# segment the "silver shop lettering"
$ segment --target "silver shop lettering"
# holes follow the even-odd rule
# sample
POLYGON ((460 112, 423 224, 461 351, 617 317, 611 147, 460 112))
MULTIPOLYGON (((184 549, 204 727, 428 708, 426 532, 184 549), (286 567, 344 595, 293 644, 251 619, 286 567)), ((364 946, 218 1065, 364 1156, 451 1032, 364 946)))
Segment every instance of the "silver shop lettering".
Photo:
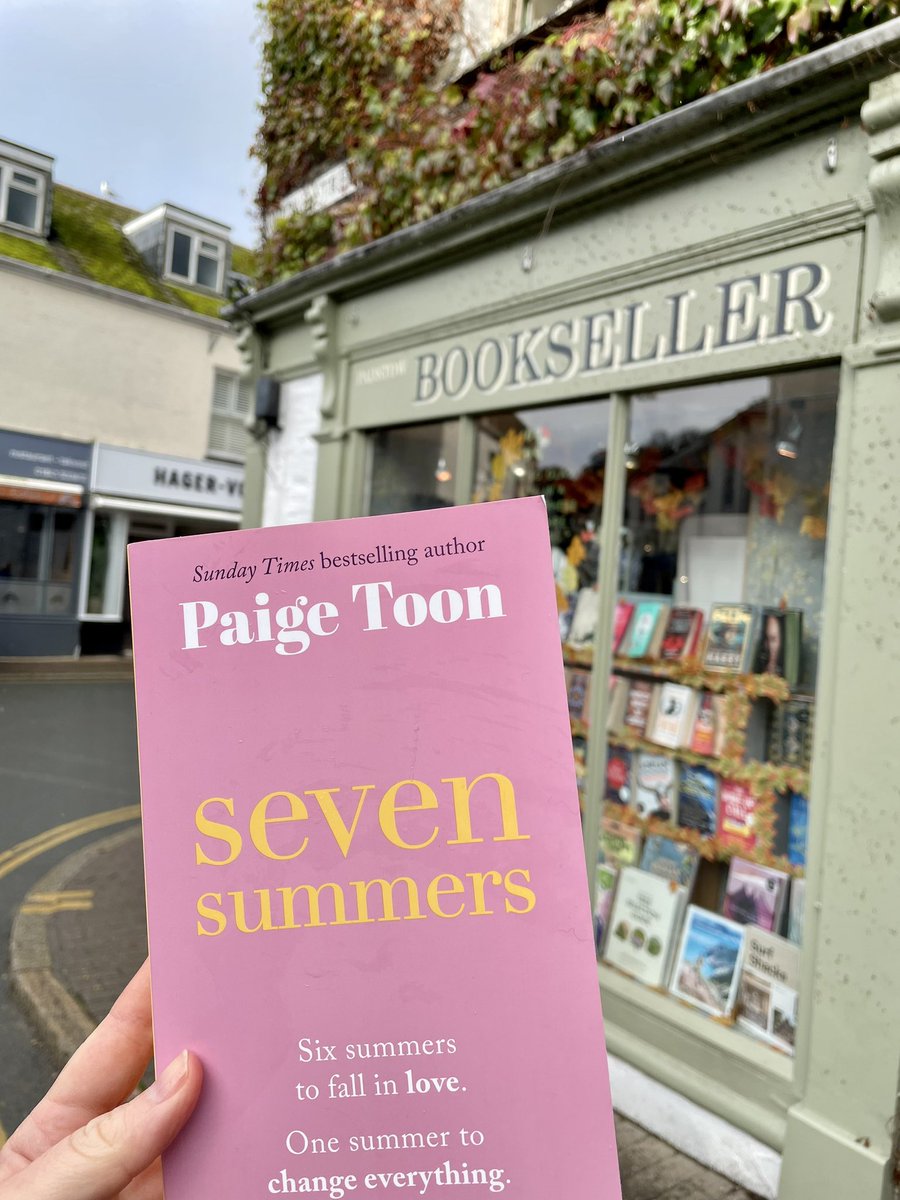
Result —
POLYGON ((415 404, 425 404, 442 398, 457 399, 473 391, 488 394, 507 388, 525 388, 625 368, 793 338, 804 333, 823 336, 831 326, 832 314, 821 303, 830 283, 830 273, 821 263, 802 262, 769 271, 745 275, 715 284, 713 319, 701 320, 697 314, 697 292, 690 289, 675 291, 656 303, 640 300, 484 338, 475 346, 457 344, 445 350, 428 351, 417 357, 415 404))

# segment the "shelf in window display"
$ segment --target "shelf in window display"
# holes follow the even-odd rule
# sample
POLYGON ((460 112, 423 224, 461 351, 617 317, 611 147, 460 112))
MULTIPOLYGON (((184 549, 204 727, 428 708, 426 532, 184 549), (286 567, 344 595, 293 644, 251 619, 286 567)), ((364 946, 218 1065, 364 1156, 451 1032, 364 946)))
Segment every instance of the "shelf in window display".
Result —
MULTIPOLYGON (((617 656, 612 659, 612 670, 617 673, 636 675, 682 683, 700 689, 720 692, 741 690, 753 699, 767 699, 777 704, 793 699, 814 700, 814 695, 805 689, 792 690, 782 677, 769 674, 733 673, 706 670, 697 659, 666 662, 657 660, 625 658, 617 656)), ((569 667, 592 668, 593 652, 590 648, 576 649, 563 644, 564 663, 569 667)))
POLYGON ((742 691, 752 699, 767 699, 775 703, 783 703, 794 695, 783 677, 768 674, 738 673, 711 671, 703 667, 699 660, 689 660, 667 663, 657 661, 628 659, 617 657, 613 659, 613 670, 619 673, 641 675, 685 684, 694 688, 717 692, 742 691))
POLYGON ((793 791, 808 794, 810 772, 804 768, 789 764, 778 764, 762 759, 742 760, 703 755, 683 748, 675 749, 661 746, 647 739, 627 734, 610 734, 606 735, 608 744, 633 751, 665 755, 688 765, 704 766, 721 777, 746 784, 759 795, 772 791, 777 792, 793 791))
MULTIPOLYGON (((805 867, 792 863, 786 856, 773 853, 766 843, 752 848, 742 847, 736 844, 724 843, 716 836, 709 836, 656 817, 642 818, 629 806, 625 806, 612 801, 605 801, 602 814, 622 824, 639 829, 644 840, 650 835, 658 835, 695 847, 703 858, 712 863, 726 864, 736 857, 781 870, 793 877, 801 878, 805 876, 805 867)), ((771 808, 767 808, 765 799, 757 812, 764 819, 772 815, 771 808)))

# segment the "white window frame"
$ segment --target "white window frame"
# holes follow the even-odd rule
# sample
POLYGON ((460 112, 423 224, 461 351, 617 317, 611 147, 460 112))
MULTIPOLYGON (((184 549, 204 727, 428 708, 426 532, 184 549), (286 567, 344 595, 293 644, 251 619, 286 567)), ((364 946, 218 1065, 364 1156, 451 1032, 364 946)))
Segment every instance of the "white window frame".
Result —
POLYGON ((46 180, 43 174, 25 165, 6 159, 0 159, 0 225, 42 236, 43 229, 46 195, 46 180), (27 192, 37 197, 35 226, 23 225, 8 218, 7 213, 10 188, 27 192), (15 173, 23 174, 34 180, 34 190, 13 178, 15 173))
MULTIPOLYGON (((224 289, 224 279, 226 256, 226 246, 224 241, 211 235, 192 229, 186 225, 169 222, 166 236, 164 277, 180 285, 195 287, 221 295, 224 289), (212 288, 198 282, 197 277, 198 260, 201 254, 201 243, 211 247, 215 246, 217 261, 216 287, 212 288), (189 263, 189 276, 183 276, 173 272, 171 268, 175 233, 188 237, 191 243, 189 263)), ((204 250, 204 257, 213 257, 204 250)))
POLYGON ((215 367, 210 412, 209 431, 207 441, 207 458, 236 463, 243 463, 246 458, 246 448, 242 451, 231 451, 217 448, 212 445, 212 430, 216 418, 222 418, 227 424, 242 427, 248 441, 249 435, 246 424, 248 417, 252 414, 254 399, 251 382, 248 377, 237 372, 215 367), (231 386, 230 404, 227 409, 218 408, 214 405, 220 379, 227 382, 231 386), (248 387, 250 391, 246 398, 246 408, 242 411, 240 401, 242 385, 248 387))

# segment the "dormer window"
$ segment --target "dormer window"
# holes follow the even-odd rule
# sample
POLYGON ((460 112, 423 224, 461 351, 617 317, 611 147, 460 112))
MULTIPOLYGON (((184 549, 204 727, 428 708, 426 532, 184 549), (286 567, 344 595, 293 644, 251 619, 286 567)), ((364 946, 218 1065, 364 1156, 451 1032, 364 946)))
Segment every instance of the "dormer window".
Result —
POLYGON ((36 232, 38 228, 38 215, 42 190, 40 177, 5 165, 3 169, 4 181, 4 197, 3 208, 5 221, 36 232))
POLYGON ((41 236, 44 232, 48 193, 53 159, 15 144, 0 140, 0 224, 41 236))
POLYGON ((224 280, 225 244, 179 226, 170 225, 167 255, 167 274, 172 278, 217 292, 222 292, 224 280))
POLYGON ((167 203, 127 222, 123 227, 123 231, 156 275, 174 284, 189 288, 194 287, 223 296, 231 258, 230 229, 225 225, 167 203))

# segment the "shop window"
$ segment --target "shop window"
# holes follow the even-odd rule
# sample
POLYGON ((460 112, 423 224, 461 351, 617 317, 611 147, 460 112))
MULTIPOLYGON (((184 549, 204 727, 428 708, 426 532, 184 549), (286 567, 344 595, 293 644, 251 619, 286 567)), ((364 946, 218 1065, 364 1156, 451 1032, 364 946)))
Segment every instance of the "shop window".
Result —
POLYGON ((166 267, 166 274, 175 280, 198 286, 218 293, 222 293, 224 278, 225 244, 180 227, 171 226, 169 234, 166 267))
POLYGON ((547 507, 562 641, 571 648, 567 679, 578 784, 583 806, 586 779, 590 689, 589 657, 597 623, 600 544, 599 539, 609 423, 609 402, 601 400, 497 413, 478 419, 473 502, 480 502, 543 494, 547 507))
POLYGON ((40 232, 43 209, 43 196, 44 190, 42 176, 7 162, 0 162, 0 218, 4 222, 35 233, 40 232))
POLYGON ((368 512, 372 515, 437 508, 452 505, 456 494, 458 427, 455 420, 373 431, 370 439, 369 498, 368 512))
POLYGON ((617 554, 619 592, 613 634, 604 805, 598 872, 597 932, 600 957, 651 986, 666 986, 660 963, 671 955, 668 988, 683 1000, 790 1054, 794 1044, 802 932, 810 762, 824 582, 829 490, 838 388, 837 369, 828 368, 640 395, 631 398, 624 511, 617 554), (637 919, 641 878, 635 866, 678 883, 678 896, 662 906, 653 930, 637 919), (642 951, 653 943, 655 959, 642 951))
POLYGON ((247 444, 249 436, 246 423, 252 407, 253 391, 251 381, 232 372, 216 370, 214 379, 208 453, 210 457, 232 461, 243 461, 246 455, 247 444))
POLYGON ((72 612, 79 514, 70 510, 12 502, 0 502, 0 615, 50 614, 64 615, 72 612))

